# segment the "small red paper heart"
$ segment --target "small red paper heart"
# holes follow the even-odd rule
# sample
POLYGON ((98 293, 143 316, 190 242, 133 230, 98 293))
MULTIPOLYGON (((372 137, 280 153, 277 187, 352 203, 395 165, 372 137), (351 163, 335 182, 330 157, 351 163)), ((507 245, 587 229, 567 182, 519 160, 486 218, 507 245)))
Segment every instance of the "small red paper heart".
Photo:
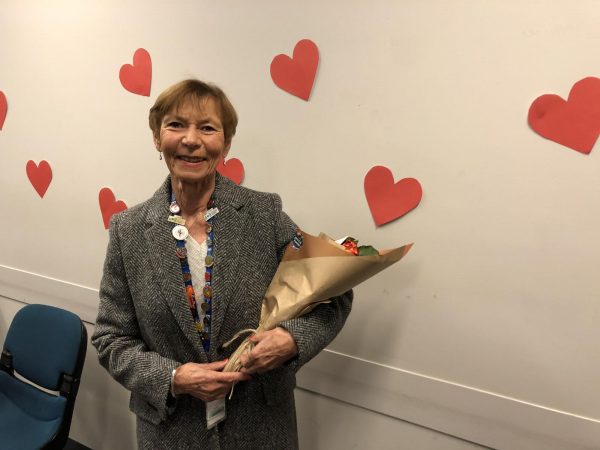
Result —
POLYGON ((528 122, 531 128, 540 135, 548 139, 585 154, 589 154, 593 148, 600 132, 600 78, 589 77, 581 80, 574 84, 566 101, 557 95, 551 94, 542 95, 535 100, 530 107, 528 114, 528 122))
POLYGON ((422 189, 420 184, 415 178, 406 178, 394 183, 394 179, 391 171, 387 168, 383 166, 375 166, 369 170, 364 179, 364 188, 367 201, 373 218, 377 226, 383 225, 404 215, 416 207, 420 203, 422 196, 422 189))
POLYGON ((117 201, 114 194, 110 188, 104 186, 99 192, 99 204, 103 219, 105 229, 108 229, 110 220, 113 214, 115 214, 127 209, 127 205, 121 200, 117 201))
POLYGON ((313 85, 319 61, 319 53, 316 44, 310 40, 305 39, 299 41, 296 45, 293 52, 293 59, 284 54, 277 55, 273 60, 270 67, 270 71, 273 82, 281 89, 291 94, 307 101, 309 99, 313 85))
POLYGON ((38 166, 34 161, 30 160, 26 163, 26 174, 32 185, 40 197, 43 198, 52 180, 52 170, 48 162, 44 160, 40 161, 38 166))
POLYGON ((144 96, 150 96, 151 84, 152 66, 150 54, 144 49, 140 48, 135 51, 133 58, 133 65, 127 64, 123 65, 120 69, 119 78, 122 85, 127 91, 144 96))
POLYGON ((231 158, 226 162, 222 158, 216 170, 222 175, 230 179, 235 183, 239 185, 242 181, 244 177, 244 167, 242 163, 239 159, 235 158, 231 158))
POLYGON ((0 92, 0 130, 2 130, 4 123, 6 118, 8 105, 7 104, 7 100, 5 95, 1 90, 0 92))

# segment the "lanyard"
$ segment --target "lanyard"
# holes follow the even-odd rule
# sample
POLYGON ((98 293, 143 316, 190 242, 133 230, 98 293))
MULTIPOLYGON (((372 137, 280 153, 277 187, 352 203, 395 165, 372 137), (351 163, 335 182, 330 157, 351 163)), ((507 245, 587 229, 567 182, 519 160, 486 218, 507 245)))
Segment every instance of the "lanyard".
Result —
POLYGON ((188 305, 194 321, 194 327, 199 334, 204 348, 207 354, 210 348, 210 342, 212 307, 213 290, 212 283, 212 274, 214 263, 213 249, 214 235, 212 220, 214 216, 218 213, 218 208, 215 208, 213 199, 211 198, 208 204, 208 211, 204 214, 204 218, 208 224, 206 244, 207 244, 207 254, 205 258, 205 284, 202 291, 203 300, 200 306, 201 315, 198 310, 195 291, 192 282, 192 276, 187 256, 187 250, 185 244, 185 240, 189 234, 189 230, 184 226, 185 222, 181 216, 181 209, 177 202, 174 194, 172 192, 171 197, 169 222, 174 222, 178 224, 173 228, 172 233, 176 241, 176 247, 175 251, 181 265, 182 274, 188 305))

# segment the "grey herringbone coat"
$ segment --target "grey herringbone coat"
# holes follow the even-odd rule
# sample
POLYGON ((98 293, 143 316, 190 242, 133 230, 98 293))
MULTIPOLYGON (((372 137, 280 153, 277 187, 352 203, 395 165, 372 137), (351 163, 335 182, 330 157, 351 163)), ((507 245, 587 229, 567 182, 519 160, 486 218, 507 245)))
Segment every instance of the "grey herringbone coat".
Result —
POLYGON ((299 349, 299 356, 284 367, 236 385, 232 399, 227 401, 227 419, 212 430, 207 430, 204 403, 190 396, 182 396, 174 401, 169 395, 171 371, 182 363, 216 361, 227 357, 235 347, 221 353, 218 347, 240 329, 257 327, 262 297, 275 272, 283 251, 297 227, 281 209, 281 201, 277 195, 256 192, 236 185, 218 174, 214 196, 219 213, 214 220, 215 233, 213 283, 214 293, 210 353, 206 354, 194 326, 184 293, 180 264, 175 254, 175 242, 170 232, 174 225, 167 221, 171 178, 147 201, 115 216, 111 219, 110 236, 100 290, 100 306, 92 343, 97 348, 100 362, 118 382, 131 391, 130 409, 137 415, 137 430, 139 449, 294 449, 298 446, 293 392, 296 371, 326 346, 339 332, 351 308, 352 291, 300 318, 281 324, 293 334, 299 349))

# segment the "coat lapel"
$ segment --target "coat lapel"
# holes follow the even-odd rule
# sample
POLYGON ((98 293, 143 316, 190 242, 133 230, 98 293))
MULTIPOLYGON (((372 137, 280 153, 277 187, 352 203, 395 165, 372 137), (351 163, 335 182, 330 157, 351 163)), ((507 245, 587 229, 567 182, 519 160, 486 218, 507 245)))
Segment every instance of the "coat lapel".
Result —
MULTIPOLYGON (((237 268, 240 261, 239 254, 246 226, 247 215, 244 209, 245 200, 242 193, 232 181, 217 174, 217 178, 214 199, 219 211, 214 221, 214 245, 215 265, 213 271, 213 281, 214 295, 212 308, 213 312, 211 328, 211 354, 216 355, 216 348, 223 342, 217 342, 224 319, 231 304, 235 302, 236 289, 240 287, 235 274, 240 272, 237 268)), ((232 336, 223 336, 223 341, 228 339, 232 336)))
POLYGON ((154 274, 154 278, 159 286, 163 299, 168 305, 176 321, 201 360, 208 361, 207 357, 204 351, 200 337, 195 329, 193 319, 188 307, 182 280, 180 261, 175 257, 175 243, 171 232, 176 224, 166 221, 169 214, 170 177, 168 177, 164 184, 154 195, 149 203, 149 208, 147 218, 147 228, 144 233, 148 243, 149 256, 154 274))

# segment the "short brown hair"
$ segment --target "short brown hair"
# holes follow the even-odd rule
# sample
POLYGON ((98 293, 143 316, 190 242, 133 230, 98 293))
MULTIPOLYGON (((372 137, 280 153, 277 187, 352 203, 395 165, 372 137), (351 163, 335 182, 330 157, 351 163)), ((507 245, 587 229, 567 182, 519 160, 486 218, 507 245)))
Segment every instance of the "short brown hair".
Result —
POLYGON ((209 98, 215 99, 220 110, 220 117, 223 127, 225 143, 228 145, 235 134, 238 121, 237 114, 233 106, 225 94, 218 86, 195 79, 188 79, 179 82, 171 86, 162 92, 158 97, 150 110, 149 117, 149 125, 155 137, 159 137, 161 123, 165 115, 169 113, 173 108, 181 106, 185 102, 189 100, 194 101, 199 101, 209 98))

